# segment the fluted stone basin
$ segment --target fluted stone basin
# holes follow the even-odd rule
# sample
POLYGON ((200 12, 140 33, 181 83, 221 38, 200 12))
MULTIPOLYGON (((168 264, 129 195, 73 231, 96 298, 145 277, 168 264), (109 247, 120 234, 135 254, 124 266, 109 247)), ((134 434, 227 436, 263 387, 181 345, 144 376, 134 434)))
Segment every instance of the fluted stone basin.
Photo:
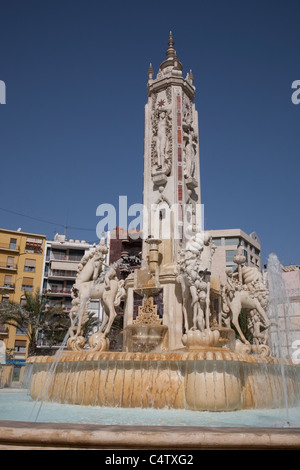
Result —
MULTIPOLYGON (((194 410, 227 411, 240 409, 284 407, 284 395, 279 360, 272 358, 257 358, 243 354, 238 354, 222 348, 212 348, 211 350, 201 349, 197 351, 182 351, 162 353, 116 352, 64 352, 58 362, 48 389, 46 400, 64 403, 116 407, 169 408, 194 410)), ((33 399, 37 399, 45 382, 54 358, 42 356, 28 358, 28 367, 32 367, 32 375, 30 392, 33 399)), ((285 360, 285 373, 290 407, 299 402, 300 368, 285 360)))

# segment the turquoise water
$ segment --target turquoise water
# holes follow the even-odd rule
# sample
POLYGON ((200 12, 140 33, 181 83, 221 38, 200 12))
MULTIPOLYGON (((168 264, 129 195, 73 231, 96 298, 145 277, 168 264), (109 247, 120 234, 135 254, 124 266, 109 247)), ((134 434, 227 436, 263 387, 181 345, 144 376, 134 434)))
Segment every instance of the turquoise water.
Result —
POLYGON ((195 426, 248 427, 287 427, 287 417, 291 427, 300 428, 300 407, 290 409, 287 416, 286 410, 282 409, 244 410, 229 412, 199 412, 184 410, 161 409, 163 410, 137 408, 133 409, 115 408, 108 408, 93 406, 70 405, 47 402, 43 402, 42 406, 32 400, 27 390, 0 389, 0 420, 64 423, 74 423, 108 425, 134 425, 157 426, 195 426))

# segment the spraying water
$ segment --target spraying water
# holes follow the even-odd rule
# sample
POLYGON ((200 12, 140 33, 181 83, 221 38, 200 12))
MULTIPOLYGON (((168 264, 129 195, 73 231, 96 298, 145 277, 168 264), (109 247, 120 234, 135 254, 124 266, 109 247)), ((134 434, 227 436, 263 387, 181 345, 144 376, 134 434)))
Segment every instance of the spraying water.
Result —
POLYGON ((285 406, 286 414, 286 425, 290 427, 288 396, 284 363, 282 338, 279 321, 281 311, 286 312, 288 305, 284 281, 282 277, 282 271, 280 263, 277 256, 273 253, 270 253, 268 260, 268 272, 269 294, 269 308, 271 324, 275 329, 275 343, 274 345, 280 359, 280 364, 285 406))
MULTIPOLYGON (((42 387, 36 400, 30 415, 29 420, 31 420, 36 406, 39 401, 40 403, 35 419, 35 423, 37 421, 45 398, 59 362, 62 354, 65 349, 68 340, 71 332, 79 319, 87 304, 96 285, 102 282, 106 272, 105 268, 98 279, 94 280, 93 284, 86 297, 82 301, 75 317, 72 321, 71 325, 66 334, 63 341, 58 350, 52 363, 42 387)), ((115 264, 119 264, 123 261, 121 257, 115 264)))
POLYGON ((55 357, 47 374, 46 378, 37 398, 30 414, 29 420, 31 421, 37 404, 40 401, 40 405, 37 412, 36 416, 34 420, 36 422, 38 419, 44 400, 47 395, 48 390, 60 359, 62 354, 65 349, 68 339, 73 328, 76 324, 87 303, 92 292, 97 283, 98 283, 103 279, 102 278, 95 280, 91 288, 88 296, 82 301, 77 313, 75 317, 71 323, 71 325, 66 334, 63 341, 55 355, 55 357))

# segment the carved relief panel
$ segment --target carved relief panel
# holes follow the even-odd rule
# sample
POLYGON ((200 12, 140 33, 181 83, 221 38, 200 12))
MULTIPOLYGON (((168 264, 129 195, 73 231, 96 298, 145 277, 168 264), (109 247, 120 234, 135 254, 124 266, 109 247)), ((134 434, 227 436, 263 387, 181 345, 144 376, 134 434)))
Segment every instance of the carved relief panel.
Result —
MULTIPOLYGON (((152 174, 154 181, 160 184, 160 179, 154 177, 161 175, 169 176, 172 168, 172 113, 171 90, 170 88, 152 95, 151 124, 152 133, 151 140, 151 158, 152 174)), ((162 177, 161 181, 165 179, 162 177)))
POLYGON ((196 187, 195 172, 196 162, 198 151, 198 136, 195 125, 193 121, 193 111, 192 104, 188 97, 185 95, 183 99, 183 116, 182 120, 183 138, 183 166, 184 176, 187 180, 187 186, 191 188, 196 187))

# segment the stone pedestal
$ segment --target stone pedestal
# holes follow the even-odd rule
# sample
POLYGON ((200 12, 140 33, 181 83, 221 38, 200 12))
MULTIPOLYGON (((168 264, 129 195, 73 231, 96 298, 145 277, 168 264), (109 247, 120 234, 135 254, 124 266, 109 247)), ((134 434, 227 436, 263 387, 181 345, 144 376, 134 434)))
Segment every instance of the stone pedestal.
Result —
MULTIPOLYGON (((172 351, 183 347, 181 339, 183 333, 182 328, 183 320, 181 294, 180 286, 176 280, 175 267, 174 263, 161 267, 157 284, 152 276, 146 270, 138 270, 135 275, 127 278, 125 284, 127 295, 124 316, 124 328, 135 323, 134 310, 137 311, 135 304, 135 295, 137 294, 142 297, 154 296, 154 305, 155 303, 155 294, 160 292, 162 298, 161 313, 161 324, 166 326, 168 330, 164 343, 164 349, 172 351)), ((128 344, 126 344, 126 336, 128 340, 128 336, 124 335, 124 351, 128 350, 128 344)))

